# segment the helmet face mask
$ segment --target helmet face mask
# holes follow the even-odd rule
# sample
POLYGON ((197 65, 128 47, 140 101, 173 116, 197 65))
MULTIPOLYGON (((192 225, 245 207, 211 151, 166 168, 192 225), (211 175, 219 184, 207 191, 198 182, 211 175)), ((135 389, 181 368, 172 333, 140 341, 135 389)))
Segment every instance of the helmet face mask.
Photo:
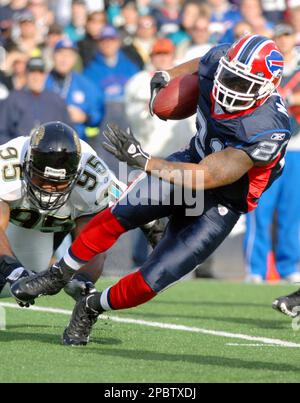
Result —
POLYGON ((275 89, 275 85, 271 85, 270 80, 255 76, 250 73, 245 71, 245 67, 240 65, 228 62, 224 56, 220 61, 214 82, 213 95, 216 101, 228 111, 243 111, 252 108, 258 100, 269 97, 275 89))
POLYGON ((79 172, 63 181, 59 179, 51 178, 46 178, 44 174, 34 168, 32 162, 26 162, 24 169, 25 179, 27 186, 27 195, 31 202, 38 208, 44 211, 52 211, 63 207, 68 200, 74 187, 76 184, 81 173, 79 172), (62 190, 47 190, 47 188, 58 189, 62 190))
POLYGON ((226 56, 221 58, 216 72, 212 94, 217 103, 221 105, 227 111, 231 113, 247 110, 260 105, 268 99, 276 89, 280 83, 283 66, 283 57, 280 61, 280 54, 274 42, 263 37, 253 36, 244 38, 231 47, 226 56), (255 55, 255 45, 254 47, 253 56, 248 58, 246 62, 239 61, 239 56, 242 52, 241 50, 244 42, 244 47, 251 50, 251 41, 255 43, 259 39, 261 44, 255 55))
POLYGON ((52 122, 39 127, 32 135, 30 145, 23 168, 27 194, 30 201, 38 208, 44 211, 53 211, 63 207, 69 198, 74 187, 79 179, 81 172, 80 168, 81 152, 80 142, 78 136, 74 130, 65 124, 58 122, 52 122))

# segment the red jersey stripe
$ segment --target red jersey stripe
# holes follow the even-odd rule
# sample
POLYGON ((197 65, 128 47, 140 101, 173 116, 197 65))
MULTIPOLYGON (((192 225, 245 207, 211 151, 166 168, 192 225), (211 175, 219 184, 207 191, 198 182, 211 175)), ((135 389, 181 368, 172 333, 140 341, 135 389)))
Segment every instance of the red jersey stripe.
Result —
POLYGON ((268 186, 269 182, 272 172, 272 170, 281 159, 281 153, 273 162, 266 166, 259 167, 257 166, 253 167, 248 173, 249 183, 249 188, 247 198, 248 212, 252 211, 257 207, 259 199, 268 186))

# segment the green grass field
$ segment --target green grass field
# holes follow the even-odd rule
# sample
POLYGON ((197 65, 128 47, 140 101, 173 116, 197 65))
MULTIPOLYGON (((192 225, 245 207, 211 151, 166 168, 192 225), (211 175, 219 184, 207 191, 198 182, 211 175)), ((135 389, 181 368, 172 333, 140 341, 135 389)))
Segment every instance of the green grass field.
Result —
MULTIPOLYGON (((291 326, 291 320, 272 310, 270 305, 274 297, 292 291, 296 287, 282 286, 259 286, 203 281, 187 281, 176 286, 162 294, 155 300, 137 309, 111 314, 118 317, 146 321, 188 326, 219 332, 226 332, 256 337, 275 339, 299 344, 296 348, 277 346, 259 341, 244 340, 241 335, 236 338, 224 337, 219 334, 206 334, 173 329, 165 329, 133 323, 120 323, 110 320, 100 320, 96 326, 91 344, 87 347, 69 348, 60 345, 60 337, 68 320, 68 316, 57 313, 49 313, 26 310, 6 309, 7 319, 7 331, 0 331, 0 382, 202 382, 300 382, 300 331, 294 332, 291 326)), ((71 309, 73 303, 62 293, 56 297, 40 299, 37 306, 44 307, 71 309)), ((100 286, 111 284, 106 280, 100 286)), ((1 300, 0 302, 14 302, 11 300, 1 300)))

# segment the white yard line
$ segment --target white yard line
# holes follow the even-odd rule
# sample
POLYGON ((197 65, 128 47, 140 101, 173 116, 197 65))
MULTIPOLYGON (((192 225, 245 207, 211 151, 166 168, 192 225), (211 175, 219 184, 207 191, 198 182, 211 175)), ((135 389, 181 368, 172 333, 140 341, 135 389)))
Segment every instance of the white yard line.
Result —
POLYGON ((225 345, 229 347, 277 347, 277 346, 269 344, 252 344, 246 343, 226 343, 225 345))
MULTIPOLYGON (((106 320, 108 319, 114 322, 121 323, 145 326, 150 327, 170 330, 190 332, 226 338, 243 340, 256 343, 262 343, 266 345, 276 346, 290 348, 300 348, 300 344, 282 340, 269 338, 252 336, 243 334, 220 331, 210 330, 202 328, 185 326, 183 325, 177 325, 168 323, 156 322, 113 316, 102 315, 99 319, 106 320)), ((31 311, 71 316, 72 312, 68 310, 54 308, 42 307, 34 307, 36 306, 30 308, 31 311)), ((11 309, 22 309, 17 304, 9 303, 0 303, 0 307, 11 309)))

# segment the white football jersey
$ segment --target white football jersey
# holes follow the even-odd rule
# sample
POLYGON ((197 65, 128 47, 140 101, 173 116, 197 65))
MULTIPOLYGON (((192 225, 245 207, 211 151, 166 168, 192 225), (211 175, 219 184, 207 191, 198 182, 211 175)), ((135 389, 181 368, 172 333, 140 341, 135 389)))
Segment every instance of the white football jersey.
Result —
POLYGON ((27 151, 29 147, 30 141, 30 137, 20 137, 0 146, 0 200, 7 202, 10 207, 10 222, 20 227, 51 233, 58 232, 69 232, 74 228, 76 219, 80 217, 95 214, 106 208, 120 197, 126 186, 118 181, 115 176, 109 169, 105 163, 98 157, 96 153, 88 144, 81 140, 82 154, 81 161, 82 173, 68 200, 63 207, 55 211, 46 211, 40 210, 34 205, 30 201, 26 193, 26 186, 23 177, 22 169, 27 151))

